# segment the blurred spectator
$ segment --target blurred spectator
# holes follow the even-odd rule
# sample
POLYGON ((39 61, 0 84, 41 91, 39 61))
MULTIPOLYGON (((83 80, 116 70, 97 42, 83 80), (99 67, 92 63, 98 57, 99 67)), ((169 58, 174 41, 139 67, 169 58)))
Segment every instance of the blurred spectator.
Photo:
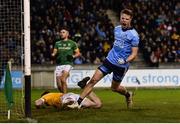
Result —
POLYGON ((151 65, 149 66, 154 67, 159 67, 159 62, 161 62, 160 58, 161 54, 160 48, 158 47, 154 52, 153 50, 150 56, 150 61, 151 65))
POLYGON ((107 38, 106 37, 106 35, 104 31, 104 27, 101 25, 100 27, 99 23, 97 23, 96 28, 97 33, 100 38, 101 39, 107 38))

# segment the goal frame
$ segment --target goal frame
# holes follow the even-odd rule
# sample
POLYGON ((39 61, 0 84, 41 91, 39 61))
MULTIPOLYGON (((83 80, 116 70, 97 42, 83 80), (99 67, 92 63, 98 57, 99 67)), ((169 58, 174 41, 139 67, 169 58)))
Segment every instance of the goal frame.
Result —
POLYGON ((24 58, 25 58, 24 62, 25 66, 24 64, 25 71, 24 69, 25 77, 24 75, 25 83, 25 116, 27 117, 31 117, 31 49, 30 45, 31 47, 30 36, 30 0, 23 0, 24 4, 24 58))

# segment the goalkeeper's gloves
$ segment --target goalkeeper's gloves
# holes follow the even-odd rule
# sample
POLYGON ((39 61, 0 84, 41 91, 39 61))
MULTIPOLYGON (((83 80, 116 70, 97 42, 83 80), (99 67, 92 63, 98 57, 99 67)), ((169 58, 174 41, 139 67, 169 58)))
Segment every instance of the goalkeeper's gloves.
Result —
POLYGON ((69 61, 73 61, 73 58, 75 58, 71 55, 67 55, 67 60, 69 61))
POLYGON ((119 64, 125 64, 126 62, 126 60, 122 58, 119 58, 118 61, 119 64))
POLYGON ((81 104, 79 105, 77 101, 73 103, 74 104, 68 105, 66 106, 70 108, 72 109, 75 109, 76 108, 80 109, 82 105, 81 104))

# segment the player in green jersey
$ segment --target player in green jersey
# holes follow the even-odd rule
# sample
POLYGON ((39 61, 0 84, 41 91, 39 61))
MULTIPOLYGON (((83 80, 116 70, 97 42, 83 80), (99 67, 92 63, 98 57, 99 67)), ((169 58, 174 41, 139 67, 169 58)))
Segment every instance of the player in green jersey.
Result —
POLYGON ((81 54, 79 49, 77 45, 73 40, 69 39, 69 32, 67 28, 66 27, 62 27, 60 31, 61 40, 56 42, 54 47, 53 52, 51 55, 56 58, 56 63, 57 65, 55 70, 56 76, 57 85, 60 92, 65 93, 67 93, 67 83, 66 81, 69 76, 70 72, 70 71, 72 68, 73 63, 73 59, 80 56, 81 54))

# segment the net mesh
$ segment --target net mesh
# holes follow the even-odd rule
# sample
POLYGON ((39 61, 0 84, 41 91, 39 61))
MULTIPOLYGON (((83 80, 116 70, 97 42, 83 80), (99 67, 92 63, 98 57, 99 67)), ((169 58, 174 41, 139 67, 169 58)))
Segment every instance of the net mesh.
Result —
POLYGON ((13 96, 14 104, 11 111, 11 119, 19 119, 23 118, 24 114, 23 108, 24 104, 23 99, 23 84, 18 84, 24 81, 22 81, 23 64, 23 38, 22 33, 23 29, 22 10, 23 5, 22 0, 0 0, 0 122, 7 119, 7 113, 8 109, 7 102, 5 98, 4 88, 4 81, 5 69, 8 61, 11 61, 11 71, 13 86, 13 96), (15 74, 13 76, 12 72, 13 73, 15 74))

